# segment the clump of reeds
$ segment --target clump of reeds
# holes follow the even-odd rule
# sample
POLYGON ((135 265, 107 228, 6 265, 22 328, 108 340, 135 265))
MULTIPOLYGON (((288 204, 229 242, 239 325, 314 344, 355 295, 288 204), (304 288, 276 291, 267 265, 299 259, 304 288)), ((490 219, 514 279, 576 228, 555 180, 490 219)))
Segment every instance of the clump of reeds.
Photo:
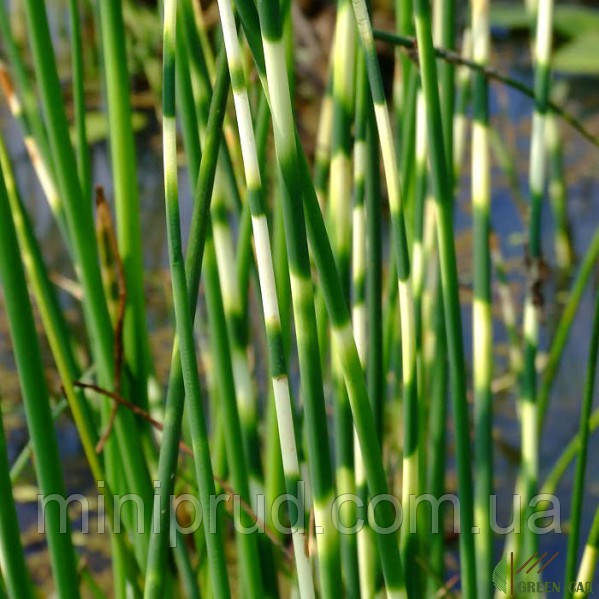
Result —
MULTIPOLYGON (((372 7, 364 0, 338 0, 313 167, 298 125, 292 2, 217 0, 218 21, 208 29, 201 4, 190 0, 164 0, 160 10, 117 0, 100 0, 95 9, 69 1, 73 120, 69 122, 45 3, 24 0, 28 49, 17 44, 5 4, 0 2, 1 84, 6 105, 19 122, 28 156, 55 219, 78 283, 87 352, 76 351, 73 334, 4 144, 0 137, 0 274, 5 308, 31 442, 13 466, 8 461, 5 436, 0 427, 0 596, 36 597, 20 537, 12 489, 29 455, 33 455, 55 590, 59 597, 79 597, 84 588, 105 597, 75 550, 70 527, 56 498, 67 497, 53 418, 68 407, 109 521, 114 597, 340 597, 437 597, 446 592, 444 514, 418 505, 420 496, 440 501, 447 491, 448 429, 453 428, 459 509, 459 588, 465 599, 491 597, 494 564, 501 561, 490 518, 494 481, 494 285, 510 346, 509 372, 521 427, 521 459, 517 487, 524 507, 513 516, 525 522, 537 509, 529 502, 540 491, 553 493, 568 464, 577 459, 565 580, 591 582, 598 553, 599 515, 595 518, 577 571, 589 436, 599 423, 592 406, 599 334, 599 299, 595 310, 579 430, 543 484, 539 477, 539 449, 548 402, 570 329, 599 254, 597 230, 574 279, 541 372, 537 364, 544 297, 541 215, 545 203, 546 161, 550 157, 557 266, 566 273, 574 261, 567 217, 560 125, 563 118, 597 146, 597 140, 564 107, 551 101, 552 0, 539 0, 533 15, 535 89, 492 69, 489 0, 470 0, 465 29, 460 31, 453 0, 397 0, 397 33, 372 30, 372 7), (127 47, 132 44, 154 92, 162 133, 165 214, 174 329, 168 381, 157 381, 144 288, 144 242, 140 214, 156 198, 140 198, 127 47), (519 319, 492 219, 491 148, 502 148, 490 118, 490 80, 513 87, 533 99, 529 170, 525 298, 519 319), (472 301, 472 352, 467 352, 453 218, 471 113, 472 301), (101 186, 95 190, 86 115, 89 77, 98 77, 107 115, 115 224, 101 186), (46 385, 32 304, 36 306, 60 381, 58 390, 46 385), (397 48, 391 112, 375 37, 397 48), (173 504, 188 494, 196 499, 202 525, 183 533, 173 504), (186 169, 193 209, 185 246, 181 228, 179 172, 186 169), (162 23, 161 83, 149 64, 158 42, 145 35, 144 24, 154 36, 162 23), (142 517, 114 500, 125 495, 137 498, 142 517), (67 400, 54 406, 53 394, 67 400)), ((526 526, 506 540, 505 552, 517 560, 538 551, 538 538, 526 526)), ((499 163, 510 172, 509 156, 499 163)))

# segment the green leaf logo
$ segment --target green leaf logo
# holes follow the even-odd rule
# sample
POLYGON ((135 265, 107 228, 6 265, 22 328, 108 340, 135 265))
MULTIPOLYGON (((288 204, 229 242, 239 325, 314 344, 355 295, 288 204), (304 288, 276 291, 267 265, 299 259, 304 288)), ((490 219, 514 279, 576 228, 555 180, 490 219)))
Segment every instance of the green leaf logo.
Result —
POLYGON ((496 589, 506 594, 508 589, 508 570, 506 557, 504 556, 494 569, 492 575, 492 580, 494 585, 496 589))

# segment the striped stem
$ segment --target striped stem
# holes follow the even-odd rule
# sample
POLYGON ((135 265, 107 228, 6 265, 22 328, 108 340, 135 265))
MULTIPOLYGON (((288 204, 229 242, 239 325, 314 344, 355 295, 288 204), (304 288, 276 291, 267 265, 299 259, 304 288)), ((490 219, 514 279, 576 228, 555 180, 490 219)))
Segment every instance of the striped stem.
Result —
MULTIPOLYGON (((490 238, 490 198, 489 108, 488 81, 477 71, 473 76, 473 99, 474 109, 472 131, 472 211, 473 218, 474 292, 472 312, 475 455, 474 467, 475 471, 475 524, 480 532, 475 537, 475 547, 477 555, 477 585, 479 597, 488 597, 491 592, 489 573, 493 568, 493 541, 490 512, 490 500, 493 488, 492 395, 491 389, 493 356, 490 238)), ((471 0, 473 60, 483 66, 488 63, 490 51, 489 0, 471 0)))
MULTIPOLYGON (((527 505, 536 492, 538 475, 538 453, 539 449, 538 432, 536 359, 539 336, 540 313, 542 308, 541 276, 540 272, 542 265, 541 242, 541 212, 545 179, 545 121, 550 83, 550 59, 552 35, 553 0, 540 0, 538 6, 535 52, 535 106, 532 122, 529 173, 530 203, 529 236, 528 242, 529 278, 524 309, 524 335, 525 339, 523 391, 521 410, 523 494, 522 500, 523 510, 523 522, 527 521, 527 517, 532 509, 527 505)), ((523 530, 522 541, 526 553, 534 552, 536 548, 536 539, 532 531, 523 530)))
MULTIPOLYGON (((322 532, 317 535, 318 556, 322 597, 334 597, 341 587, 338 534, 331 520, 331 509, 334 498, 334 488, 331 467, 317 335, 313 293, 302 204, 292 194, 302 189, 297 154, 294 124, 278 4, 272 0, 260 0, 258 8, 271 109, 277 158, 285 185, 282 198, 293 305, 301 378, 303 387, 309 460, 311 470, 315 520, 315 526, 322 532)), ((251 40, 246 22, 244 29, 247 39, 251 40)))
POLYGON ((448 352, 450 364, 453 410, 456 432, 456 443, 458 486, 460 498, 460 516, 461 524, 460 545, 462 593, 465 598, 476 597, 475 578, 475 560, 472 528, 473 524, 472 481, 469 435, 469 421, 466 397, 466 385, 464 367, 464 355, 458 287, 458 280, 452 220, 452 192, 444 144, 435 59, 432 41, 430 11, 427 0, 415 0, 415 17, 422 82, 427 109, 427 119, 432 182, 437 204, 437 233, 448 352))
MULTIPOLYGON (((249 470, 251 492, 250 497, 253 506, 256 502, 258 494, 262 493, 262 477, 257 422, 257 398, 248 360, 248 338, 244 321, 244 312, 239 281, 235 267, 235 252, 231 230, 229 224, 229 216, 225 203, 224 187, 221 176, 217 170, 215 186, 211 207, 211 221, 223 303, 226 319, 235 387, 235 392, 241 424, 245 455, 249 470)), ((233 91, 235 93, 236 77, 240 72, 234 73, 229 62, 233 91)))
MULTIPOLYGON (((227 328, 215 249, 209 228, 206 243, 204 265, 205 289, 208 318, 210 330, 211 356, 214 362, 215 380, 218 389, 219 417, 224 425, 224 433, 227 461, 231 483, 241 500, 250 503, 250 490, 249 473, 244 451, 241 421, 236 399, 232 356, 227 333, 227 328)), ((237 546, 238 564, 240 571, 240 581, 248 598, 255 599, 262 597, 264 593, 258 545, 258 529, 245 510, 241 510, 238 516, 234 514, 237 546)))
MULTIPOLYGON (((332 74, 333 86, 333 102, 331 156, 328 201, 330 238, 345 298, 349 302, 351 245, 352 241, 352 212, 349 206, 352 182, 351 148, 352 144, 352 121, 354 109, 356 37, 355 25, 349 0, 337 0, 337 16, 334 39, 332 74)), ((331 348, 334 399, 336 486, 338 495, 355 494, 353 432, 351 411, 339 358, 339 348, 333 336, 331 348)), ((349 597, 355 596, 359 589, 359 577, 355 534, 340 534, 343 582, 349 597)), ((351 523, 355 518, 355 505, 351 502, 345 502, 340 509, 339 517, 343 523, 351 523)))
MULTIPOLYGON (((402 338, 402 367, 404 412, 403 510, 406 521, 410 522, 408 513, 409 503, 405 501, 409 496, 417 494, 418 478, 418 402, 416 380, 416 365, 414 309, 411 284, 409 280, 410 266, 400 190, 399 173, 389 116, 382 84, 382 78, 372 35, 372 29, 367 9, 364 0, 353 0, 354 13, 365 54, 366 63, 382 154, 391 214, 395 255, 397 264, 398 284, 402 338)), ((415 540, 411 534, 404 534, 405 526, 402 532, 404 556, 416 556, 411 546, 415 540)), ((384 566, 386 577, 388 572, 384 566)))
MULTIPOLYGON (((331 160, 331 144, 333 120, 333 102, 332 95, 333 79, 330 72, 320 108, 319 119, 315 144, 314 167, 314 184, 321 209, 324 214, 326 201, 328 196, 327 182, 329 181, 330 166, 331 160)), ((335 53, 330 53, 330 62, 332 62, 335 53)), ((329 64, 329 72, 331 69, 332 64, 329 64)))
MULTIPOLYGON (((238 124, 249 204, 251 212, 256 254, 269 353, 269 358, 285 481, 287 492, 298 499, 297 484, 300 479, 300 471, 293 419, 293 411, 281 323, 270 240, 264 202, 260 169, 245 77, 242 67, 242 56, 234 19, 233 8, 230 0, 219 0, 219 9, 233 90, 233 96, 238 124)), ((310 564, 305 551, 305 532, 303 523, 296 514, 289 512, 292 525, 292 535, 300 595, 304 598, 314 597, 314 587, 310 564)))
MULTIPOLYGON (((448 176, 452 178, 453 172, 453 127, 455 96, 455 66, 449 61, 441 61, 438 65, 440 88, 441 108, 446 156, 448 163, 448 176)), ((434 30, 439 40, 439 45, 451 51, 455 50, 456 24, 456 0, 439 0, 439 14, 440 26, 434 30)))
MULTIPOLYGON (((213 593, 217 597, 230 597, 223 543, 219 530, 210 531, 211 503, 215 495, 215 489, 195 351, 190 301, 181 244, 177 181, 175 103, 175 60, 176 0, 168 0, 164 6, 163 73, 163 140, 166 218, 177 335, 172 358, 166 414, 169 427, 164 431, 159 466, 161 486, 167 487, 166 498, 163 490, 160 494, 160 512, 166 519, 161 522, 167 530, 170 522, 170 491, 176 465, 182 407, 180 383, 182 377, 187 399, 195 469, 202 510, 209 568, 213 593)), ((162 596, 164 577, 162 571, 168 536, 161 527, 160 534, 151 537, 154 542, 150 548, 146 579, 145 598, 162 596)), ((220 75, 221 113, 215 117, 216 123, 221 125, 228 88, 224 60, 220 75)), ((208 181, 211 190, 219 140, 215 143, 208 181)), ((196 293, 199 274, 196 279, 189 273, 190 289, 196 293)), ((202 252, 206 224, 202 224, 199 247, 202 252)), ((203 219, 207 220, 207 212, 198 210, 203 219)), ((189 249, 194 243, 194 237, 190 234, 189 249)), ((220 131, 219 125, 214 132, 215 137, 220 131)), ((196 208, 205 207, 198 202, 196 208)))
POLYGON ((582 582, 585 586, 585 590, 577 590, 574 594, 574 599, 582 599, 588 596, 589 592, 588 593, 586 585, 593 582, 597 562, 599 555, 599 508, 595 514, 591 529, 584 549, 580 565, 576 579, 577 582, 582 582))
MULTIPOLYGON (((466 143, 466 136, 468 116, 468 109, 471 91, 471 74, 470 70, 467 66, 461 65, 456 72, 456 91, 455 110, 453 120, 453 173, 454 185, 457 185, 462 168, 466 143)), ((461 56, 466 59, 470 59, 472 52, 472 38, 470 28, 465 28, 463 34, 461 56)))
MULTIPOLYGON (((374 261, 369 259, 367 235, 367 220, 365 200, 366 190, 366 175, 369 163, 367 133, 370 114, 368 102, 368 83, 363 52, 359 48, 356 68, 357 90, 355 122, 354 161, 353 173, 354 179, 352 225, 352 321, 355 342, 362 367, 365 371, 368 363, 368 350, 369 344, 368 327, 370 323, 367 313, 366 289, 367 263, 371 269, 376 268, 374 261)), ((373 534, 366 522, 357 534, 357 549, 359 586, 355 587, 362 597, 374 596, 376 591, 376 555, 373 534)), ((354 443, 355 493, 367 504, 368 494, 366 476, 358 439, 354 443)), ((364 519, 364 513, 359 515, 364 519)))

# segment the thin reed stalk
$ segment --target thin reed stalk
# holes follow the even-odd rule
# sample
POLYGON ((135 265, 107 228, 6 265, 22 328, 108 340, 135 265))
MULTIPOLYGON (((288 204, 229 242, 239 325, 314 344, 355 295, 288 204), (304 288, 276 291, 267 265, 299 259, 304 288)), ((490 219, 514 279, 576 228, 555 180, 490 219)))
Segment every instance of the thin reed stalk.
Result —
MULTIPOLYGON (((354 110, 356 40, 356 29, 349 0, 337 0, 337 17, 334 39, 332 72, 333 100, 331 158, 328 199, 329 233, 345 298, 349 306, 351 248, 352 240, 352 211, 349 205, 351 196, 352 178, 351 150, 352 146, 352 121, 354 110)), ((335 448, 336 470, 336 490, 338 494, 355 494, 353 432, 351 410, 340 363, 338 346, 333 339, 331 346, 331 354, 334 394, 335 448)), ((350 597, 355 596, 359 588, 359 575, 357 558, 356 535, 341 533, 340 540, 343 579, 346 591, 350 597)), ((355 506, 350 501, 341 507, 340 516, 343 522, 352 522, 355 517, 355 506)))
MULTIPOLYGON (((488 82, 479 71, 473 75, 473 100, 474 108, 472 132, 472 193, 474 276, 474 297, 472 307, 473 366, 474 394, 475 476, 474 498, 475 504, 475 523, 480 533, 474 537, 477 560, 477 588, 479 597, 487 597, 491 592, 488 572, 493 569, 493 535, 491 527, 490 501, 493 491, 492 393, 493 337, 491 282, 490 223, 491 181, 489 139, 489 105, 488 82)), ((489 2, 485 0, 474 0, 471 4, 473 60, 482 65, 487 65, 490 53, 489 2)))
POLYGON ((422 82, 427 110, 427 118, 432 182, 437 206, 437 233, 448 351, 451 377, 451 390, 456 436, 457 467, 461 525, 460 544, 462 593, 467 598, 476 596, 474 543, 472 534, 473 518, 473 503, 469 432, 469 418, 466 397, 466 385, 464 367, 464 356, 458 288, 458 281, 452 219, 452 186, 447 171, 449 167, 445 152, 434 51, 432 41, 430 11, 427 0, 415 0, 415 17, 422 82))
POLYGON ((25 556, 20 538, 19 523, 13 495, 5 437, 3 424, 0 417, 0 493, 3 499, 0 505, 0 564, 6 586, 11 597, 17 597, 25 599, 34 599, 34 594, 30 578, 25 561, 25 556))
POLYGON ((77 0, 69 0, 69 9, 70 34, 72 53, 72 85, 75 117, 76 143, 76 153, 79 177, 84 198, 90 199, 92 194, 91 159, 87 135, 85 117, 86 113, 84 81, 84 66, 83 45, 81 31, 81 18, 77 0))
MULTIPOLYGON (((528 238, 528 285, 524 309, 524 335, 525 339, 523 385, 523 395, 521 405, 523 495, 522 499, 523 511, 521 515, 524 523, 531 510, 528 505, 536 490, 538 481, 539 451, 536 357, 539 339, 539 326, 543 301, 542 280, 541 216, 545 179, 545 124, 550 84, 550 60, 552 36, 553 0, 540 0, 538 7, 535 47, 535 106, 532 125, 529 168, 530 212, 528 238)), ((535 552, 536 548, 535 534, 528 530, 523 530, 521 541, 525 553, 535 552)))
MULTIPOLYGON (((202 510, 205 536, 212 590, 216 597, 230 597, 230 592, 222 538, 219 532, 210 532, 209 519, 219 516, 211 513, 211 499, 216 494, 210 458, 210 452, 199 380, 193 334, 191 307, 181 243, 178 197, 176 151, 175 85, 176 1, 168 0, 165 6, 163 40, 163 137, 165 200, 169 254, 169 260, 171 267, 177 336, 179 352, 175 350, 171 359, 172 397, 167 399, 167 416, 170 420, 170 439, 164 436, 159 465, 161 482, 172 480, 176 464, 176 451, 172 451, 178 446, 182 408, 178 386, 181 378, 176 371, 180 368, 187 397, 196 477, 202 510)), ((150 550, 146 585, 144 594, 146 598, 162 596, 164 557, 168 535, 161 528, 161 534, 153 536, 154 543, 150 550)), ((223 96, 220 118, 222 123, 224 105, 228 89, 225 64, 223 56, 220 80, 220 90, 223 96)), ((161 513, 167 513, 166 528, 170 522, 170 493, 161 494, 161 513)), ((218 143, 215 139, 214 156, 209 181, 213 179, 218 143)), ((206 224, 204 222, 200 245, 202 250, 206 224)), ((197 290, 197 282, 190 276, 190 281, 196 284, 189 289, 197 290)), ((217 127, 213 134, 218 135, 221 127, 217 127)), ((205 210, 202 218, 209 218, 205 210)))
MULTIPOLYGON (((568 546, 564 580, 567 585, 574 581, 580 534, 580 527, 584 497, 583 492, 585 481, 588 452, 588 444, 590 432, 589 421, 592 407, 599 348, 599 292, 596 299, 587 367, 582 403, 580 412, 579 437, 579 449, 571 502, 570 528, 568 536, 568 546)), ((571 590, 566 586, 563 597, 568 598, 572 596, 571 590)))
POLYGON ((334 490, 329 449, 314 305, 304 217, 301 204, 291 194, 302 189, 295 137, 295 131, 282 36, 282 27, 278 4, 269 0, 261 0, 258 4, 260 24, 252 29, 247 26, 247 16, 240 15, 245 22, 244 31, 256 58, 264 57, 277 157, 285 185, 282 198, 293 307, 301 377, 304 395, 305 418, 314 502, 315 525, 323 532, 317 537, 319 570, 322 597, 333 597, 341 587, 338 534, 332 522, 330 509, 334 498, 334 490), (252 36, 260 35, 260 25, 262 40, 260 55, 252 45, 252 36))
POLYGON ((73 582, 77 580, 75 555, 71 538, 70 522, 62 520, 60 499, 66 499, 66 493, 57 441, 50 410, 49 395, 45 382, 44 371, 21 259, 3 176, 0 172, 0 277, 3 284, 4 304, 8 318, 14 356, 18 371, 28 428, 33 443, 36 475, 43 503, 45 528, 56 589, 61 597, 77 599, 80 595, 78 585, 73 582))
POLYGON ((123 333, 124 356, 133 378, 133 396, 142 408, 148 409, 147 380, 152 367, 149 347, 144 296, 140 212, 135 149, 132 125, 132 116, 124 25, 120 0, 98 3, 107 102, 112 173, 114 185, 114 201, 116 212, 118 246, 124 268, 127 296, 123 333))
POLYGON ((586 585, 591 583, 594 578, 599 551, 599 508, 595 514, 589 535, 585 545, 579 569, 576 578, 576 582, 583 582, 584 588, 576 591, 573 595, 574 599, 582 599, 588 596, 590 588, 586 585))
MULTIPOLYGON (((293 409, 287 370, 287 361, 282 332, 274 269, 263 195, 263 190, 255 136, 252 122, 246 81, 241 62, 242 56, 234 20, 233 8, 229 0, 220 0, 219 7, 228 62, 233 81, 233 94, 239 130, 248 196, 247 200, 251 213, 258 269, 269 353, 269 358, 283 468, 287 492, 302 501, 302 496, 298 497, 297 485, 301 475, 293 419, 293 409)), ((301 598, 315 596, 310 564, 305 552, 305 527, 296 514, 290 511, 290 520, 292 524, 292 537, 301 598)))

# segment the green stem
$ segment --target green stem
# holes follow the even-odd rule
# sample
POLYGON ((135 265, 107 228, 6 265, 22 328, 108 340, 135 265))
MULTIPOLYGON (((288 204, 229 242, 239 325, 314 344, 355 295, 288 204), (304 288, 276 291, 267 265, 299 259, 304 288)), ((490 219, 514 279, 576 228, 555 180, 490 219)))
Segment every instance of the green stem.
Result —
POLYGON ((450 366, 453 409, 456 432, 456 451, 461 524, 460 545, 462 592, 466 598, 476 597, 475 577, 476 573, 473 534, 473 503, 468 410, 466 398, 465 361, 462 334, 457 271, 452 218, 452 197, 453 193, 443 141, 442 125, 434 50, 432 42, 430 12, 428 0, 415 0, 415 17, 422 82, 427 110, 429 146, 432 180, 437 206, 437 232, 448 350, 450 366))
MULTIPOLYGON (((163 137, 166 218, 177 335, 172 357, 166 413, 167 427, 164 431, 159 463, 159 473, 161 481, 160 514, 164 515, 158 534, 153 535, 149 552, 145 598, 162 596, 164 580, 163 572, 170 520, 170 498, 176 465, 181 418, 183 407, 181 388, 182 378, 188 402, 188 412, 196 477, 201 502, 207 553, 212 589, 215 596, 227 598, 230 594, 223 543, 218 527, 218 515, 213 522, 212 505, 215 494, 215 488, 210 457, 210 450, 198 374, 193 332, 191 305, 186 274, 190 282, 189 289, 197 295, 201 258, 193 262, 197 273, 186 273, 181 244, 177 183, 175 103, 175 65, 176 1, 168 0, 165 7, 163 53, 163 137)), ((210 155, 212 164, 206 167, 208 181, 206 202, 195 202, 194 209, 196 228, 202 234, 189 238, 188 247, 203 251, 208 215, 207 210, 215 169, 228 86, 224 55, 220 63, 217 92, 214 99, 216 125, 213 129, 213 146, 210 155)), ((203 173, 201 168, 198 183, 203 173)))
POLYGON ((130 88, 121 0, 99 1, 100 24, 109 122, 111 160, 113 174, 118 246, 124 269, 127 294, 127 303, 123 328, 124 356, 133 377, 133 396, 142 408, 148 410, 147 379, 152 367, 146 321, 145 296, 143 285, 143 261, 141 243, 140 210, 130 94, 130 88))
MULTIPOLYGON (((567 584, 574 581, 579 538, 580 538, 580 526, 584 496, 585 473, 588 453, 588 443, 590 431, 589 422, 592 407, 599 348, 599 294, 597 294, 595 306, 586 377, 580 415, 579 435, 579 451, 571 502, 570 528, 568 536, 568 548, 564 580, 567 584)), ((564 597, 568 599, 572 594, 567 585, 564 590, 564 597)))
MULTIPOLYGON (((490 500, 493 490, 492 391, 493 349, 490 240, 490 216, 491 182, 489 142, 489 103, 488 82, 482 73, 478 72, 473 76, 473 97, 474 109, 472 131, 472 204, 474 248, 474 297, 472 306, 473 370, 474 388, 475 482, 475 524, 480 532, 475 538, 475 548, 477 556, 477 585, 479 597, 488 597, 491 592, 489 573, 493 568, 493 536, 491 527, 490 500)), ((490 51, 489 0, 471 0, 473 60, 483 65, 488 62, 490 51)))
POLYGON ((19 523, 12 491, 11 480, 3 425, 0 417, 0 493, 3 499, 0 503, 0 562, 3 578, 11 597, 17 597, 25 599, 33 599, 34 595, 26 565, 24 553, 20 538, 19 523))
POLYGON ((33 444, 37 479, 39 485, 46 532, 56 589, 60 597, 78 599, 79 591, 76 583, 78 579, 68 517, 65 522, 63 512, 66 493, 56 437, 54 429, 39 346, 18 245, 3 176, 0 172, 0 277, 3 284, 5 309, 7 314, 29 431, 33 444))
POLYGON ((84 81, 84 62, 79 9, 77 0, 69 0, 69 11, 71 35, 72 69, 72 86, 75 115, 76 143, 77 160, 79 176, 84 198, 90 201, 92 194, 90 151, 87 139, 85 119, 86 115, 84 81))

